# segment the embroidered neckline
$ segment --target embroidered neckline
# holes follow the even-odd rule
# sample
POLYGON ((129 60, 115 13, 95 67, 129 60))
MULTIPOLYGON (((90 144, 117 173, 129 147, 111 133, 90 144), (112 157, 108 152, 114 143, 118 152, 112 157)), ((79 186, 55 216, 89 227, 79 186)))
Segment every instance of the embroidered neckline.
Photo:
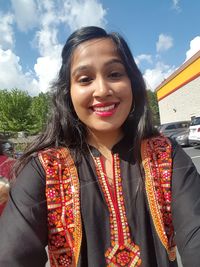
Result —
POLYGON ((93 157, 95 164, 96 169, 99 182, 103 192, 108 207, 110 220, 111 245, 105 253, 105 257, 108 265, 106 266, 121 267, 136 267, 141 265, 140 250, 139 246, 135 244, 131 241, 130 235, 130 231, 127 220, 124 200, 122 186, 122 181, 120 169, 120 161, 118 153, 113 155, 114 190, 115 191, 111 192, 104 170, 103 162, 100 157, 93 157))

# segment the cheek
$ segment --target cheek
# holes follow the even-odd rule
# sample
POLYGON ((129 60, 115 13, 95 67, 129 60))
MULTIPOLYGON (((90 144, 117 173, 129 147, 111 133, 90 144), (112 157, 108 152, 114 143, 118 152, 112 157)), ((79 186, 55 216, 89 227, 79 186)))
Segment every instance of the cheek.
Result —
POLYGON ((132 106, 133 100, 134 99, 132 89, 130 84, 129 86, 127 86, 123 93, 124 93, 124 97, 126 100, 128 105, 129 104, 131 106, 132 106))
POLYGON ((126 79, 121 83, 119 84, 119 88, 118 88, 122 95, 123 93, 124 95, 124 97, 131 98, 132 98, 133 92, 130 80, 128 78, 126 79))
POLYGON ((88 96, 90 96, 89 91, 85 90, 87 89, 76 87, 72 87, 71 90, 71 97, 73 105, 76 111, 77 110, 81 108, 87 107, 89 105, 89 101, 90 97, 88 96))

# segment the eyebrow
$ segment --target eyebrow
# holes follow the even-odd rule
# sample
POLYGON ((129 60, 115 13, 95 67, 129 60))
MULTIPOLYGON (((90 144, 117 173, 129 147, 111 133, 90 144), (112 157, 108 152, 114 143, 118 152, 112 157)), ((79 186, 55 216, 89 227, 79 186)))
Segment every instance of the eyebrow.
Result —
MULTIPOLYGON (((90 65, 83 65, 78 67, 72 72, 72 76, 73 78, 76 74, 76 73, 87 70, 90 68, 90 65)), ((121 59, 115 58, 113 59, 112 59, 105 63, 104 66, 106 67, 108 66, 116 63, 120 64, 124 66, 124 65, 121 59)))

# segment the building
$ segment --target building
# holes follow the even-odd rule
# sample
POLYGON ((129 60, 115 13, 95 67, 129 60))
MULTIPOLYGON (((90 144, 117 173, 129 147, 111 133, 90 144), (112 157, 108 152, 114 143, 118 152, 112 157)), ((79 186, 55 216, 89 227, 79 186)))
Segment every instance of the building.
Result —
POLYGON ((200 116, 200 49, 197 53, 182 65, 171 75, 160 84, 156 89, 159 108, 160 116, 160 120, 161 124, 170 122, 190 120, 191 118, 196 116, 200 116))

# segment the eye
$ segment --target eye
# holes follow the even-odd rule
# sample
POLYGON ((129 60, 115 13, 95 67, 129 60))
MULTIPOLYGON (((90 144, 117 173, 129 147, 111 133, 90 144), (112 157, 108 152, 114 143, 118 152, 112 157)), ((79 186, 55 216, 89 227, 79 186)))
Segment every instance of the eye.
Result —
POLYGON ((78 79, 78 83, 82 85, 86 85, 90 83, 92 80, 92 78, 88 76, 83 76, 78 79))
POLYGON ((123 76, 124 74, 121 72, 118 71, 114 71, 110 73, 109 76, 109 77, 113 79, 117 79, 123 76))

